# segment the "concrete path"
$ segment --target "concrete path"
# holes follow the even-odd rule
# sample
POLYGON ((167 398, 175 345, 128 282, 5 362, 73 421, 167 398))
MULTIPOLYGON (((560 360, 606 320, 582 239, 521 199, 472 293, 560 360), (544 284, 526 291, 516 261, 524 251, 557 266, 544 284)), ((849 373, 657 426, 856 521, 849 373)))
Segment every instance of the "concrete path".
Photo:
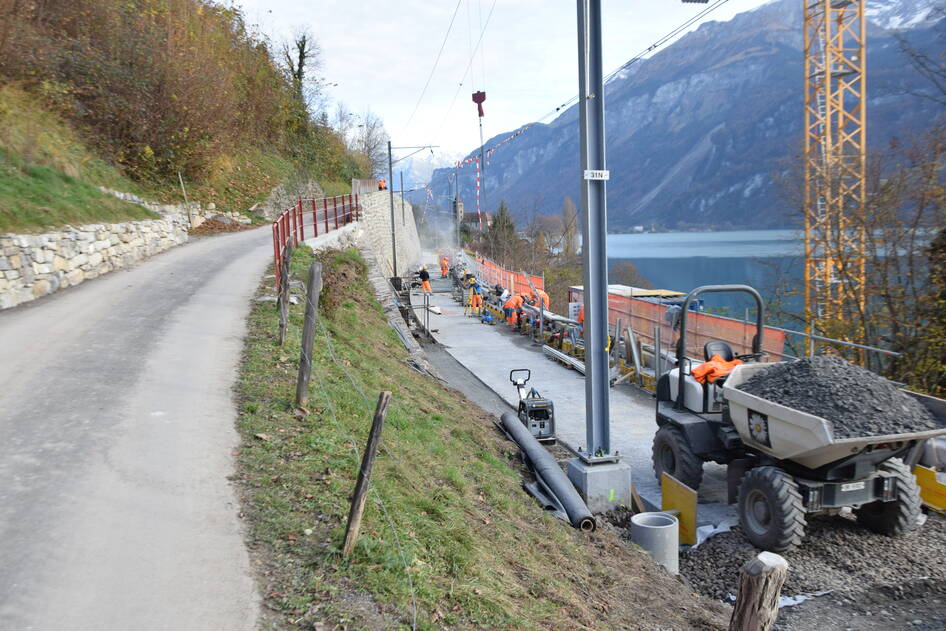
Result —
POLYGON ((0 313, 0 519, 0 629, 73 630, 254 630, 260 602, 242 535, 237 497, 226 477, 235 471, 232 452, 238 443, 232 394, 251 297, 273 252, 268 228, 202 239, 167 252, 126 271, 115 272, 29 305, 0 313))
MULTIPOLYGON (((555 405, 556 429, 558 439, 574 449, 585 445, 585 387, 583 375, 545 357, 539 345, 533 344, 528 337, 514 332, 504 323, 491 326, 480 323, 478 319, 464 316, 462 307, 451 298, 449 281, 439 279, 439 265, 428 263, 429 270, 435 271, 431 304, 440 308, 443 315, 431 315, 431 328, 436 330, 434 336, 454 358, 487 386, 511 405, 517 405, 518 395, 507 376, 512 368, 530 368, 533 376, 529 384, 551 399, 555 405)), ((633 482, 643 499, 659 507, 660 491, 652 470, 651 447, 655 429, 655 402, 651 396, 627 385, 620 385, 610 389, 611 449, 619 451, 631 465, 633 482)), ((735 516, 735 510, 724 504, 726 495, 725 468, 711 463, 704 466, 704 483, 701 487, 698 522, 715 524, 735 516)))

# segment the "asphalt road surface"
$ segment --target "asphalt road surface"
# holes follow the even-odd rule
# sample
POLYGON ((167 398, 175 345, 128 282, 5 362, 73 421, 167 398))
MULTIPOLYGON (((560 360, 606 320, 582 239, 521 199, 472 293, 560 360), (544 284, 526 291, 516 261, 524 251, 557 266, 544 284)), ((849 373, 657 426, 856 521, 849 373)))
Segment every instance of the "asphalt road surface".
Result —
POLYGON ((244 543, 237 498, 227 478, 234 470, 233 451, 238 443, 232 394, 250 300, 272 252, 267 228, 201 239, 163 253, 126 271, 118 271, 0 315, 0 629, 73 630, 252 630, 257 624, 259 598, 244 543))

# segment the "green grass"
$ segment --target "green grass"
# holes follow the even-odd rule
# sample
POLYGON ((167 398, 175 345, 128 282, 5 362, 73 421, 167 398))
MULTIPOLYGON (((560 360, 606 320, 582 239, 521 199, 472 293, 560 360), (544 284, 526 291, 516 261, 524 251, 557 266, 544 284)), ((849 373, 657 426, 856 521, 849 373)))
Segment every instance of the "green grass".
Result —
MULTIPOLYGON (((282 613, 281 626, 310 628, 315 620, 357 628, 410 627, 412 597, 417 603, 419 628, 545 629, 691 627, 724 628, 718 613, 706 613, 678 582, 662 574, 610 531, 584 536, 540 509, 521 489, 522 471, 513 446, 499 437, 490 417, 457 392, 409 367, 406 353, 367 284, 363 260, 355 251, 321 253, 323 277, 319 330, 316 335, 310 403, 306 414, 292 411, 303 305, 291 306, 288 342, 282 349, 276 345, 277 319, 273 303, 257 302, 252 306, 239 385, 241 446, 238 457, 246 518, 250 525, 251 548, 264 571, 262 589, 268 609, 282 613), (351 558, 343 559, 339 552, 349 502, 376 399, 382 389, 393 393, 373 476, 361 534, 351 558)), ((313 255, 306 248, 293 254, 292 276, 302 279, 313 255)), ((271 292, 270 280, 260 289, 271 292)))
MULTIPOLYGON (((9 83, 0 88, 0 231, 29 232, 60 227, 66 223, 113 222, 152 217, 137 205, 129 204, 101 193, 94 187, 102 186, 163 203, 182 203, 183 197, 178 182, 142 182, 126 177, 120 169, 100 158, 87 144, 86 140, 59 115, 45 106, 37 96, 9 83)), ((219 210, 245 211, 268 197, 270 191, 293 174, 296 167, 285 157, 255 148, 242 148, 217 160, 199 182, 186 182, 189 200, 204 203, 214 202, 219 210)))
POLYGON ((155 214, 138 205, 129 203, 102 192, 93 186, 50 167, 29 164, 6 150, 0 148, 0 232, 37 232, 56 228, 66 224, 82 224, 158 218, 155 214))
POLYGON ((331 181, 327 181, 322 183, 324 193, 327 197, 331 197, 350 194, 352 191, 350 182, 331 181))

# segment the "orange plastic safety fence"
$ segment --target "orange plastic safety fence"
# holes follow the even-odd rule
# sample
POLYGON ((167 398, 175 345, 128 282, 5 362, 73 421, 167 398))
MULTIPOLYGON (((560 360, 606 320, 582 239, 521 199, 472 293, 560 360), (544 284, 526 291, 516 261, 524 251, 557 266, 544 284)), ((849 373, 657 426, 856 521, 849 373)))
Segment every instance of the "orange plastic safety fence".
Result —
MULTIPOLYGON (((676 343, 677 336, 666 316, 667 306, 641 299, 609 293, 609 323, 612 334, 619 318, 624 329, 630 327, 643 343, 654 344, 655 326, 660 328, 661 345, 666 348, 676 343)), ((751 352, 753 339, 756 329, 754 322, 745 322, 705 313, 692 312, 687 315, 687 356, 698 359, 703 359, 703 347, 707 341, 719 340, 728 343, 736 354, 746 354, 751 352)), ((770 361, 781 361, 785 345, 785 332, 766 327, 763 331, 762 348, 770 361)), ((581 301, 581 292, 573 290, 568 294, 571 301, 581 301)))
POLYGON ((476 273, 478 278, 491 286, 500 285, 515 294, 532 295, 532 290, 529 281, 538 289, 544 290, 544 281, 542 277, 509 270, 483 257, 476 257, 475 262, 477 268, 476 273))

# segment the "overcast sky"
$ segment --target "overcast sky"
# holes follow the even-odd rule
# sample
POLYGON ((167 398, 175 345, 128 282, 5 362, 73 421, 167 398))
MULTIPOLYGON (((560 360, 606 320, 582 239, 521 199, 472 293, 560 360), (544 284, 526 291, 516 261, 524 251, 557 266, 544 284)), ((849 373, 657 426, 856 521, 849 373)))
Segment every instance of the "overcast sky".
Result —
MULTIPOLYGON (((470 151, 479 145, 476 109, 470 98, 473 90, 486 90, 484 131, 486 138, 540 118, 577 93, 576 2, 568 0, 462 0, 435 73, 413 119, 408 123, 441 46, 458 2, 453 0, 233 0, 245 10, 246 19, 278 43, 301 27, 308 27, 318 39, 323 53, 322 75, 329 84, 329 97, 359 114, 368 109, 382 117, 395 145, 440 145, 445 159, 470 151), (495 1, 495 7, 469 74, 463 79, 483 23, 495 1)), ((603 0, 605 69, 615 68, 707 6, 671 0, 603 0)), ((767 0, 730 0, 705 19, 727 20, 737 13, 760 6, 767 0)))

